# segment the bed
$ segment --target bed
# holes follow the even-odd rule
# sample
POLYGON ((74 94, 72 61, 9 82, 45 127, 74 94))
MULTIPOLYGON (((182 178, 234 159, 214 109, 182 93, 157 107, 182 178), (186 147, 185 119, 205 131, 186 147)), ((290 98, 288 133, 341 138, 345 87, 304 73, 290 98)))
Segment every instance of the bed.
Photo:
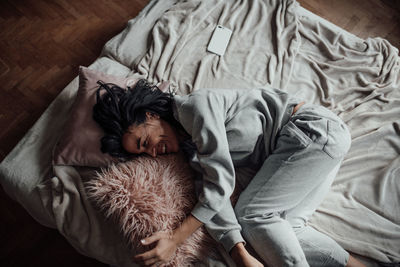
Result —
MULTIPOLYGON (((195 1, 152 0, 138 16, 128 22, 127 27, 119 34, 106 43, 100 56, 89 68, 116 75, 143 77, 154 83, 169 81, 171 90, 178 94, 186 94, 202 88, 240 88, 245 89, 270 85, 288 92, 296 97, 327 107, 340 116, 349 126, 352 136, 352 146, 341 167, 330 192, 310 221, 312 226, 332 237, 347 250, 355 254, 369 266, 400 266, 400 60, 398 50, 384 39, 376 38, 363 40, 324 20, 301 7, 294 1, 221 1, 213 0, 195 1), (205 50, 213 32, 218 23, 234 31, 224 56, 220 57, 205 50)), ((85 193, 84 183, 93 168, 52 164, 52 151, 60 136, 78 89, 77 77, 61 92, 31 129, 3 161, 0 166, 1 183, 5 191, 18 202, 41 224, 58 230, 76 250, 83 254, 114 266, 133 266, 128 250, 117 228, 92 206, 85 193)), ((210 267, 231 265, 225 254, 226 261, 211 259, 205 264, 210 267)))

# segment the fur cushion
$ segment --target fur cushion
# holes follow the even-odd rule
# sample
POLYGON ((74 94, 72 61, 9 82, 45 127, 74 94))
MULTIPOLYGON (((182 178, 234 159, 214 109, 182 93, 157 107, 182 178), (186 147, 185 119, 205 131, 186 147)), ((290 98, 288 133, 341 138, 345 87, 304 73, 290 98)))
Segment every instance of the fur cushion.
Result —
MULTIPOLYGON (((95 178, 85 185, 90 199, 105 213, 106 217, 114 219, 120 227, 123 234, 132 248, 134 255, 149 250, 148 246, 141 245, 140 240, 158 231, 173 230, 180 224, 195 205, 195 197, 193 179, 194 174, 189 165, 184 159, 182 155, 171 155, 159 156, 155 159, 145 156, 136 158, 128 162, 113 165, 97 174, 95 178)), ((216 243, 206 233, 205 228, 200 228, 177 249, 175 256, 171 262, 164 266, 190 266, 193 262, 200 261, 211 255, 216 256, 216 243)))

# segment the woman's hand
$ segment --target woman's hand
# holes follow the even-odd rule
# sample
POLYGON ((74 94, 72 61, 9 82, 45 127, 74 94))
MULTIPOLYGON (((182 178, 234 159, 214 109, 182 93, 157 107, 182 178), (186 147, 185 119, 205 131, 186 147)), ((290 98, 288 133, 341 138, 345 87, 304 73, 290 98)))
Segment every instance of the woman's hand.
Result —
POLYGON ((177 248, 178 244, 173 237, 172 232, 162 231, 156 233, 151 236, 146 238, 141 241, 143 245, 149 245, 157 241, 157 245, 153 249, 141 254, 135 256, 134 261, 139 264, 145 266, 159 266, 170 261, 174 255, 177 248))
POLYGON ((173 257, 178 246, 182 243, 196 230, 204 224, 193 216, 194 215, 189 214, 189 215, 178 228, 173 231, 161 231, 156 233, 149 237, 142 240, 142 245, 149 245, 157 241, 157 245, 151 250, 141 254, 135 256, 134 261, 142 265, 147 266, 158 266, 165 263, 169 262, 173 257))
POLYGON ((243 244, 244 243, 237 243, 232 249, 230 253, 231 256, 237 267, 263 267, 264 265, 251 255, 246 249, 243 244))

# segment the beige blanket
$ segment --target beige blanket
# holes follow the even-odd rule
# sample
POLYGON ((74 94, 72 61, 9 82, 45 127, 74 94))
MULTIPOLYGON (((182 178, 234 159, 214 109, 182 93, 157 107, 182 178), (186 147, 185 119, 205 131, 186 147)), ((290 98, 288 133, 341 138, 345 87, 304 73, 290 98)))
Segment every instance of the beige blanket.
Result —
MULTIPOLYGON (((205 87, 226 88, 249 88, 273 85, 309 102, 318 103, 330 108, 345 120, 351 129, 353 140, 352 147, 344 162, 329 194, 310 222, 316 228, 330 235, 348 250, 384 262, 400 262, 400 124, 400 61, 397 50, 382 38, 363 40, 351 35, 302 9, 294 1, 263 1, 259 0, 237 1, 198 0, 182 1, 163 0, 151 2, 139 16, 130 22, 125 30, 107 43, 100 58, 90 67, 114 74, 126 75, 131 71, 154 82, 169 80, 178 94, 185 94, 205 87), (225 55, 221 57, 207 52, 206 48, 212 33, 218 23, 233 30, 233 34, 225 55)), ((44 225, 57 228, 78 251, 107 263, 122 266, 132 266, 129 253, 112 223, 104 220, 87 200, 82 181, 89 178, 90 170, 68 166, 54 166, 54 173, 51 172, 51 152, 64 123, 77 89, 77 82, 75 79, 57 98, 42 117, 0 166, 1 182, 5 190, 25 207, 31 215, 44 225)), ((210 261, 209 266, 223 266, 222 263, 210 261)))
POLYGON ((363 40, 329 24, 320 23, 299 9, 295 1, 223 1, 209 0, 205 1, 192 1, 172 7, 154 27, 152 35, 153 41, 148 52, 137 65, 130 65, 153 81, 169 80, 180 95, 206 87, 221 88, 244 88, 261 87, 268 84, 283 89, 307 102, 317 103, 326 106, 341 116, 351 129, 353 144, 329 195, 310 222, 314 227, 330 235, 348 250, 386 262, 400 262, 400 91, 400 60, 397 49, 384 40, 379 38, 363 40), (223 57, 207 52, 205 48, 217 23, 233 30, 232 38, 223 57))

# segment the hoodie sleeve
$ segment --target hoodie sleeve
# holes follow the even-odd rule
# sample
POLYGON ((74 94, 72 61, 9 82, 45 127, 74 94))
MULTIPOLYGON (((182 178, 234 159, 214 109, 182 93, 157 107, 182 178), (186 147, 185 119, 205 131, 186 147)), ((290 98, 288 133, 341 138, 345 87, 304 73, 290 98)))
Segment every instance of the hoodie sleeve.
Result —
POLYGON ((192 165, 197 171, 201 173, 203 182, 203 189, 199 196, 197 203, 192 211, 192 215, 204 223, 209 222, 212 217, 218 213, 229 199, 234 189, 235 183, 235 175, 234 168, 230 153, 225 126, 228 111, 232 104, 235 97, 233 93, 218 93, 203 89, 176 102, 176 109, 177 117, 179 121, 188 133, 192 136, 192 140, 195 144, 197 149, 197 153, 192 160, 192 165))

